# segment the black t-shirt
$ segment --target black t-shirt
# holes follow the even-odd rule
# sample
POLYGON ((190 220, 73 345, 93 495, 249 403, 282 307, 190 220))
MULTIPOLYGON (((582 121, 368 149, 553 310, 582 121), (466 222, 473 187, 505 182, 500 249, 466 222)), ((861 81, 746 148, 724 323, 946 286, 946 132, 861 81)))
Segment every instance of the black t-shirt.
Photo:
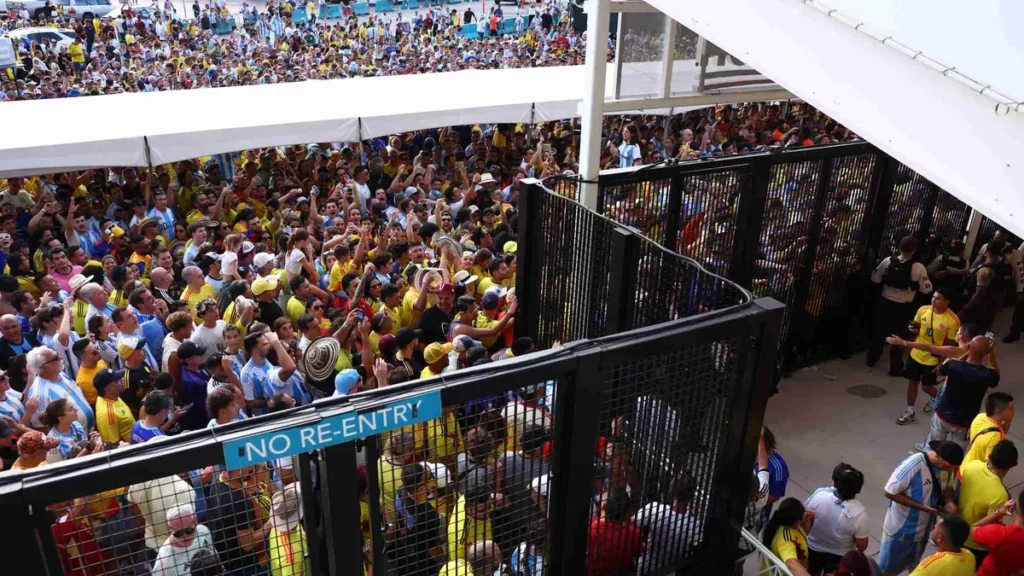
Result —
POLYGON ((948 377, 939 403, 936 407, 936 412, 944 422, 963 428, 969 428, 973 419, 980 411, 984 397, 989 388, 997 387, 1000 373, 984 365, 974 364, 959 360, 950 360, 941 365, 940 373, 948 377))
POLYGON ((134 414, 138 414, 145 394, 149 391, 152 383, 153 375, 152 371, 145 362, 138 368, 126 368, 123 382, 125 386, 120 395, 121 399, 130 407, 134 414))
POLYGON ((238 539, 238 528, 253 528, 257 519, 257 511, 254 507, 254 501, 243 491, 232 488, 217 479, 213 482, 206 497, 207 513, 206 525, 210 528, 215 547, 223 563, 225 569, 229 572, 248 566, 254 566, 258 561, 256 555, 243 549, 238 539))
POLYGON ((375 194, 378 189, 382 189, 387 190, 390 186, 392 182, 392 177, 383 172, 377 175, 371 174, 367 181, 367 186, 370 188, 371 194, 375 194))
POLYGON ((423 337, 420 342, 425 346, 435 342, 444 344, 447 340, 445 330, 449 324, 453 321, 455 315, 445 313, 435 305, 426 310, 422 315, 419 323, 418 328, 423 331, 423 337))
POLYGON ((279 318, 285 316, 281 308, 277 302, 273 300, 269 302, 258 301, 258 305, 260 313, 258 320, 263 323, 273 327, 274 322, 279 318))

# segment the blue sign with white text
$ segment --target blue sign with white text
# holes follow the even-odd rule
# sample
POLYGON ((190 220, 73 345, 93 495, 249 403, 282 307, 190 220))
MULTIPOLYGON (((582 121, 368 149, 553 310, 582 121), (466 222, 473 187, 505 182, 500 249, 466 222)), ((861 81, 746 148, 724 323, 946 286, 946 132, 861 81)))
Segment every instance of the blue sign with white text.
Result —
POLYGON ((229 470, 250 466, 363 438, 438 418, 442 415, 440 392, 432 392, 393 402, 381 407, 362 412, 355 412, 328 417, 316 423, 265 433, 228 441, 223 443, 225 467, 229 470))

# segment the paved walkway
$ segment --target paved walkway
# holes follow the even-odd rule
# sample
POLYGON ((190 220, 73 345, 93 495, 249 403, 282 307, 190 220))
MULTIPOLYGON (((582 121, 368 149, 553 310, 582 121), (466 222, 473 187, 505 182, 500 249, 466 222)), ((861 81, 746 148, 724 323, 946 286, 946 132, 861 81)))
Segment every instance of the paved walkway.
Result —
MULTIPOLYGON (((845 361, 830 361, 798 372, 780 383, 780 392, 769 401, 766 422, 776 436, 779 452, 786 460, 791 474, 786 495, 805 500, 817 487, 830 486, 832 468, 842 460, 860 469, 865 477, 865 486, 859 498, 867 509, 871 526, 870 544, 867 552, 877 558, 882 524, 888 503, 883 488, 895 466, 927 436, 929 416, 921 412, 925 395, 919 393, 916 423, 904 426, 896 425, 895 419, 905 408, 906 381, 887 376, 887 353, 873 370, 865 365, 865 354, 861 353, 845 361), (847 390, 856 385, 878 386, 885 393, 879 397, 868 399, 852 394, 847 390)), ((1019 375, 1024 374, 1024 341, 1006 346, 997 340, 997 351, 1002 377, 998 390, 1012 394, 1020 403, 1024 396, 1024 380, 1019 375)), ((1024 485, 1024 465, 1019 465, 1006 476, 1005 483, 1014 498, 1024 485)), ((1024 451, 1024 422, 1021 417, 1007 436, 1024 451)), ((995 331, 999 339, 1006 334, 1011 310, 1006 310, 998 320, 995 331)), ((746 574, 757 574, 752 564, 748 562, 746 574)), ((935 551, 930 545, 926 555, 935 551)))

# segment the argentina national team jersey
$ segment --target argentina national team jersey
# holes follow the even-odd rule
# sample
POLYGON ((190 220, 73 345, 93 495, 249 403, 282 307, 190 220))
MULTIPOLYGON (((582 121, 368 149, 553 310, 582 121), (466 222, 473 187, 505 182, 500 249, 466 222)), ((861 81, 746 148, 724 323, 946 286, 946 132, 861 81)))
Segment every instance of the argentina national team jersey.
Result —
POLYGON ((23 402, 21 393, 10 388, 6 393, 4 400, 0 400, 0 415, 7 416, 19 423, 25 412, 25 407, 23 402))
POLYGON ((82 426, 78 421, 71 422, 71 428, 70 432, 66 434, 61 432, 55 427, 50 429, 47 434, 47 437, 58 439, 59 445, 52 449, 47 453, 46 457, 47 463, 54 463, 59 462, 73 458, 73 448, 77 445, 87 440, 88 436, 82 426))
POLYGON ((267 377, 263 384, 264 389, 259 397, 268 399, 280 392, 288 393, 295 401, 297 405, 305 405, 311 403, 311 398, 305 387, 303 378, 298 371, 294 372, 289 378, 287 382, 283 381, 280 376, 282 369, 278 367, 273 367, 267 373, 267 377))
MULTIPOLYGON (((904 459, 891 475, 885 486, 885 491, 890 494, 904 494, 913 500, 933 507, 937 506, 943 486, 933 486, 931 467, 924 453, 917 452, 904 459)), ((898 540, 922 542, 927 539, 932 519, 931 515, 917 509, 901 505, 890 501, 883 525, 883 535, 898 540)), ((945 487, 955 480, 955 476, 936 470, 936 476, 945 487)))
POLYGON ((62 344, 56 334, 53 335, 39 334, 39 339, 42 345, 55 351, 58 355, 64 359, 64 373, 70 379, 74 380, 78 372, 80 364, 80 360, 72 351, 72 346, 80 339, 77 334, 72 331, 67 345, 62 344))
POLYGON ((94 423, 94 413, 80 388, 65 375, 61 372, 59 381, 49 381, 38 375, 29 390, 29 397, 37 399, 40 407, 32 419, 32 427, 41 427, 39 416, 51 402, 60 398, 67 398, 74 402, 79 411, 78 422, 87 430, 92 430, 94 423))
MULTIPOLYGON (((268 373, 274 366, 264 359, 261 364, 257 364, 251 359, 242 367, 240 378, 246 400, 268 400, 270 397, 265 395, 266 385, 266 381, 268 377, 268 373)), ((256 407, 252 409, 254 417, 268 412, 265 407, 256 407)))

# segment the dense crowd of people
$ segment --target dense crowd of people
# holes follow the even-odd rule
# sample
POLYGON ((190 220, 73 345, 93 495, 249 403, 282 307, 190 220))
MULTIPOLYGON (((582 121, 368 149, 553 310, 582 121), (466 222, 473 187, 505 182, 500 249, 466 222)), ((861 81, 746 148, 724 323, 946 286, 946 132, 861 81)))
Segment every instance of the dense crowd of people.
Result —
MULTIPOLYGON (((532 6, 515 15, 514 35, 499 35, 488 30, 472 38, 459 34, 461 21, 476 21, 489 28, 504 19, 500 6, 487 15, 436 6, 410 15, 375 15, 361 21, 354 15, 327 24, 292 20, 292 5, 286 2, 261 12, 248 8, 240 15, 228 15, 227 10, 207 6, 196 20, 156 9, 134 11, 126 6, 120 18, 85 21, 56 15, 47 21, 54 27, 68 26, 77 37, 69 46, 50 40, 26 40, 16 47, 20 66, 2 73, 2 100, 18 100, 230 86, 490 68, 510 68, 580 64, 583 57, 582 39, 573 31, 557 3, 532 6), (215 18, 231 19, 230 33, 219 35, 215 18)), ((36 20, 16 19, 0 24, 0 33, 41 24, 36 20)))
MULTIPOLYGON (((0 456, 4 469, 27 470, 313 403, 319 399, 408 382, 531 353, 533 341, 515 337, 519 180, 578 173, 578 121, 539 123, 456 126, 358 142, 265 148, 147 168, 118 167, 8 179, 0 184, 0 456)), ((1011 574, 1023 567, 1018 551, 1024 520, 1001 482, 1018 459, 1006 435, 1013 420, 1013 397, 989 390, 1000 382, 990 325, 997 306, 1024 287, 1019 254, 997 236, 970 268, 959 245, 921 250, 909 239, 871 277, 884 287, 872 355, 876 362, 886 341, 894 347, 892 373, 907 377, 907 409, 897 422, 911 422, 919 386, 929 395, 930 432, 884 487, 890 500, 877 567, 865 555, 869 518, 857 498, 864 475, 846 462, 804 503, 785 497, 789 472, 769 429, 762 434, 745 523, 796 574, 943 574, 1011 574), (914 307, 915 292, 930 294, 930 305, 914 307), (920 561, 929 538, 940 552, 920 561), (905 364, 898 346, 913 349, 905 364)), ((22 67, 0 74, 4 101, 396 74, 581 63, 583 42, 561 18, 558 4, 535 7, 511 35, 490 34, 494 19, 439 6, 409 19, 382 17, 328 24, 292 21, 292 4, 241 14, 234 32, 216 34, 223 7, 195 7, 190 16, 126 8, 117 21, 51 20, 74 28, 79 37, 68 48, 45 42, 17 46, 22 67), (480 22, 481 39, 460 38, 456 29, 472 19, 480 22)), ((438 419, 383 435, 376 479, 359 466, 365 573, 374 570, 373 531, 378 529, 389 573, 429 576, 543 575, 554 394, 543 383, 447 409, 438 419), (370 484, 377 486, 380 526, 371 521, 370 484)), ((54 505, 54 532, 65 574, 312 574, 309 542, 322 537, 302 501, 300 461, 287 458, 230 471, 218 465, 54 505)), ((602 167, 628 167, 857 140, 856 135, 806 104, 753 103, 665 116, 607 117, 602 167)), ((700 542, 702 525, 690 507, 702 489, 685 473, 672 479, 664 503, 641 500, 626 444, 613 432, 601 439, 588 538, 589 575, 658 574, 684 554, 673 541, 700 542)), ((755 285, 785 300, 808 234, 799 196, 817 184, 796 173, 781 176, 771 189, 755 285)), ((675 248, 724 273, 733 246, 725 222, 737 208, 720 193, 738 182, 708 180, 690 190, 675 248)), ((844 165, 822 238, 860 237, 870 166, 844 165)), ((605 203, 618 219, 656 237, 667 207, 639 199, 651 190, 610 191, 605 203)), ((854 271, 856 249, 839 241, 822 243, 840 270, 815 270, 807 311, 821 316, 833 306, 828 287, 854 271)), ((636 59, 659 49, 659 38, 636 35, 625 39, 636 59)), ((1019 338, 1024 319, 1022 307, 1007 340, 1019 338)), ((33 24, 16 18, 3 24, 4 31, 33 24)), ((677 53, 694 49, 681 39, 677 53)))

